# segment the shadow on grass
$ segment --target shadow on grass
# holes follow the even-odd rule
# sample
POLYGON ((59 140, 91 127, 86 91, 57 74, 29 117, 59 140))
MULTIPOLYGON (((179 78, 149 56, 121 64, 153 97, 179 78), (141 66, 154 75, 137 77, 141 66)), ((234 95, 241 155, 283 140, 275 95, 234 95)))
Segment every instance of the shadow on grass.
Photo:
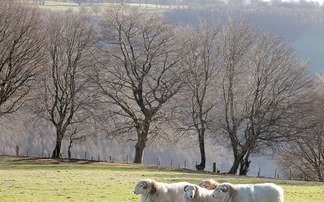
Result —
POLYGON ((81 159, 56 158, 39 157, 33 156, 26 157, 8 156, 0 156, 0 169, 24 169, 28 170, 35 169, 81 169, 79 170, 86 169, 98 169, 121 170, 139 170, 148 167, 139 164, 135 164, 131 166, 131 164, 122 163, 116 162, 109 162, 81 159))

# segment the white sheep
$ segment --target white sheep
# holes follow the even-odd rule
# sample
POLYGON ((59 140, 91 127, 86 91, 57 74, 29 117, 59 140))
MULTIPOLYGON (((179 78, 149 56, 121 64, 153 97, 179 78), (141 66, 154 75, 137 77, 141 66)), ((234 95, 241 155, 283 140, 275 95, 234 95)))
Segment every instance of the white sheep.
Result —
POLYGON ((141 198, 141 202, 183 202, 184 187, 190 183, 186 182, 181 182, 169 184, 155 181, 150 179, 145 179, 147 180, 141 180, 136 186, 134 191, 135 195, 142 194, 141 198))
POLYGON ((219 183, 216 181, 212 179, 208 179, 201 181, 199 184, 199 186, 209 190, 213 190, 216 189, 219 183))
POLYGON ((216 198, 221 199, 221 202, 283 202, 284 198, 283 189, 279 186, 272 183, 256 184, 239 184, 235 185, 228 183, 222 183, 224 184, 219 184, 217 188, 214 190, 213 197, 216 198))
POLYGON ((183 202, 219 202, 219 200, 214 198, 213 197, 214 190, 210 190, 194 185, 186 185, 184 189, 183 202))

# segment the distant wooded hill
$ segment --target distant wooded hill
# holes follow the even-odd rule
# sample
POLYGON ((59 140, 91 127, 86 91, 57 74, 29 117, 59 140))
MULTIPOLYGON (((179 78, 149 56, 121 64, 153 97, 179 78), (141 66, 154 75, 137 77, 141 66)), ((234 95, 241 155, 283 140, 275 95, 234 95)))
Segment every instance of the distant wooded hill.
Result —
POLYGON ((314 3, 303 2, 299 3, 286 3, 278 1, 268 3, 257 1, 252 1, 252 4, 245 4, 241 3, 235 4, 226 4, 220 1, 217 3, 201 6, 191 6, 187 9, 180 8, 170 10, 163 15, 173 23, 182 24, 198 25, 201 20, 211 23, 225 22, 228 17, 235 17, 247 19, 251 23, 255 25, 259 28, 265 31, 281 37, 294 45, 297 56, 305 60, 309 60, 312 73, 324 71, 324 53, 323 49, 324 45, 324 7, 314 3))

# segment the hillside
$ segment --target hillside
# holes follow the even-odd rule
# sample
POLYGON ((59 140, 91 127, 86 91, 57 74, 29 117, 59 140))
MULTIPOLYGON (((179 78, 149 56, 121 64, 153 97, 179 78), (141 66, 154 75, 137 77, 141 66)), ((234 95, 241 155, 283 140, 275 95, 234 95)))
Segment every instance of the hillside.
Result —
MULTIPOLYGON (((19 154, 26 156, 30 155, 43 156, 51 156, 55 142, 55 135, 52 125, 39 122, 35 123, 31 121, 31 115, 20 112, 16 116, 6 117, 1 117, 0 122, 0 148, 1 154, 6 154, 15 155, 17 144, 20 149, 19 154)), ((72 149, 72 157, 80 159, 95 159, 106 160, 111 159, 122 162, 132 162, 134 154, 134 141, 119 140, 104 138, 91 137, 89 141, 75 144, 72 149)), ((195 164, 200 161, 200 159, 196 141, 186 142, 183 140, 180 145, 163 144, 159 142, 150 144, 145 151, 144 160, 144 164, 155 165, 158 161, 164 166, 183 167, 194 169, 195 164)), ((274 33, 279 30, 285 32, 284 37, 288 37, 291 33, 295 34, 290 41, 298 43, 301 51, 306 51, 299 56, 304 57, 314 56, 320 52, 322 41, 321 37, 315 38, 322 33, 320 29, 315 37, 313 31, 305 33, 295 32, 295 28, 286 32, 282 29, 290 19, 282 20, 280 16, 273 18, 277 21, 266 24, 261 21, 265 19, 273 19, 266 16, 260 19, 259 25, 262 24, 270 31, 274 30, 274 33), (305 47, 309 45, 314 48, 317 45, 313 53, 305 47), (283 24, 275 23, 282 21, 283 24), (281 26, 274 27, 276 24, 281 26)), ((227 172, 231 166, 232 158, 232 153, 224 143, 213 140, 209 140, 207 147, 207 170, 211 170, 211 164, 215 161, 221 172, 227 172)), ((158 6, 133 4, 131 6, 144 7, 149 10, 149 12, 168 15, 177 23, 176 19, 181 22, 181 14, 192 24, 196 19, 187 18, 187 14, 198 20, 201 14, 212 14, 200 9, 196 17, 193 14, 195 10, 190 9, 176 8, 181 10, 167 9, 158 6), (166 10, 170 11, 170 13, 165 12, 166 10)), ((79 9, 84 6, 92 10, 95 15, 100 15, 109 4, 88 4, 81 6, 74 3, 47 1, 42 7, 57 10, 79 9)), ((275 167, 270 159, 259 158, 257 161, 253 158, 249 175, 256 175, 260 167, 261 169, 261 175, 272 177, 275 172, 275 167)), ((318 63, 317 67, 320 69, 323 57, 321 53, 316 56, 321 60, 311 60, 318 63)), ((68 140, 66 138, 64 145, 64 157, 67 157, 67 144, 68 140)), ((258 19, 260 13, 256 12, 251 12, 251 18, 258 19)), ((194 140, 198 137, 186 137, 187 140, 194 140)), ((220 13, 216 9, 215 15, 220 13)), ((222 11, 227 9, 218 9, 222 11)), ((304 23, 303 26, 308 23, 304 23)))
POLYGON ((291 181, 249 177, 240 177, 224 175, 214 175, 210 173, 192 171, 185 169, 172 169, 161 167, 130 164, 99 162, 79 160, 73 160, 71 161, 64 159, 57 160, 44 158, 26 157, 24 158, 20 157, 0 156, 0 201, 91 201, 109 201, 113 202, 120 201, 140 201, 140 196, 133 193, 134 188, 138 181, 148 178, 169 183, 183 181, 198 184, 201 180, 213 178, 219 182, 244 183, 254 183, 273 182, 283 187, 285 194, 285 201, 289 202, 300 201, 323 201, 324 183, 314 182, 291 181))
MULTIPOLYGON (((234 5, 219 4, 215 3, 210 6, 191 6, 184 5, 180 6, 168 5, 160 5, 156 3, 127 3, 130 7, 144 9, 149 13, 161 15, 175 23, 197 25, 202 20, 209 22, 213 22, 226 21, 230 14, 231 16, 242 17, 249 20, 249 22, 255 25, 265 31, 279 36, 292 43, 296 50, 297 56, 304 60, 309 60, 311 74, 318 73, 324 70, 323 52, 320 50, 324 43, 323 32, 323 7, 317 7, 317 4, 302 2, 299 5, 293 2, 284 2, 278 1, 279 5, 271 5, 261 1, 253 5, 234 5)), ((80 5, 71 1, 64 2, 54 1, 44 1, 44 5, 38 5, 39 7, 56 11, 77 10, 84 8, 88 10, 97 16, 103 14, 107 8, 115 5, 115 3, 84 3, 80 5)))

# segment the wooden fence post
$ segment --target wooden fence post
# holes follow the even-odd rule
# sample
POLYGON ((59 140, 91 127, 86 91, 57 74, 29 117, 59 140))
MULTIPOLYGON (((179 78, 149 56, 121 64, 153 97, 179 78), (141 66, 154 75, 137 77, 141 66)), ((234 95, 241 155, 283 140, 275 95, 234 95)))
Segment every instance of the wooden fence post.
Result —
POLYGON ((16 156, 19 156, 19 147, 20 146, 16 145, 16 156))
POLYGON ((171 160, 171 168, 172 166, 172 158, 171 160))
POLYGON ((277 169, 275 169, 275 173, 274 177, 276 180, 277 173, 277 169))
POLYGON ((213 165, 213 173, 216 173, 216 162, 214 162, 213 165))

